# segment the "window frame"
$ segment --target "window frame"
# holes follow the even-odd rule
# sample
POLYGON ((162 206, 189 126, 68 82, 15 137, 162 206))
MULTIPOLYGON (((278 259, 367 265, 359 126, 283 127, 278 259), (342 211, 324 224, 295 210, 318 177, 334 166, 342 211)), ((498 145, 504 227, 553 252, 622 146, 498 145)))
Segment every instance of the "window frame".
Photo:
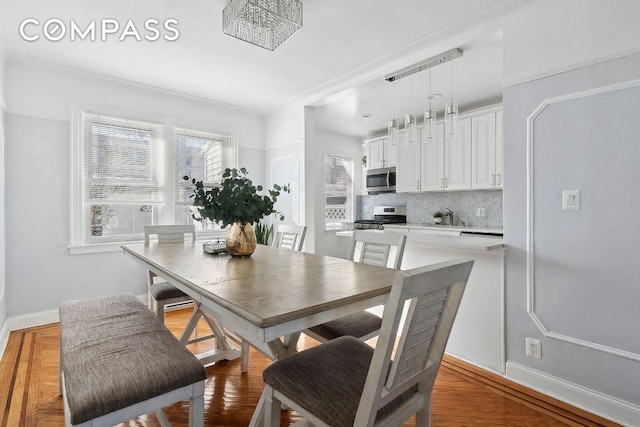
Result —
MULTIPOLYGON (((83 167, 85 148, 83 136, 83 118, 85 113, 144 123, 160 125, 162 134, 158 148, 157 165, 159 186, 163 187, 164 203, 154 205, 153 224, 174 224, 176 220, 176 194, 178 186, 176 181, 177 137, 179 131, 184 131, 197 136, 214 136, 227 139, 231 154, 227 158, 230 164, 225 167, 238 167, 238 147, 235 136, 230 132, 212 128, 210 124, 188 122, 184 124, 177 120, 165 119, 163 123, 146 114, 138 114, 123 110, 111 111, 105 108, 98 110, 76 105, 72 109, 71 120, 71 132, 70 221, 70 242, 68 249, 70 254, 81 254, 120 251, 122 244, 140 242, 144 241, 142 235, 132 235, 127 238, 117 237, 112 240, 101 242, 89 242, 86 235, 88 229, 85 227, 89 220, 89 212, 84 201, 84 171, 83 167)), ((224 236, 227 232, 220 230, 197 230, 197 238, 210 238, 224 236)))
POLYGON ((326 204, 327 190, 327 186, 325 173, 326 173, 325 169, 327 156, 342 157, 340 158, 351 159, 352 163, 351 177, 352 181, 350 196, 347 196, 347 203, 345 203, 347 210, 350 214, 350 218, 346 218, 344 222, 352 222, 355 217, 355 210, 356 188, 357 182, 355 174, 356 174, 356 158, 352 153, 337 151, 339 150, 329 150, 324 151, 323 160, 323 226, 325 232, 332 232, 339 231, 343 228, 338 226, 332 227, 328 227, 326 216, 327 202, 326 204))

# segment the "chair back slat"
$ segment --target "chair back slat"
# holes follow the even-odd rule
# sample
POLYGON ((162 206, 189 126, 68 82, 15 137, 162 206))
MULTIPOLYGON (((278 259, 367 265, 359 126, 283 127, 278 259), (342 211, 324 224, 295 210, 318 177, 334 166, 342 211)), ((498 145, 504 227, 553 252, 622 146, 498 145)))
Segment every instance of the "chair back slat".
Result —
POLYGON ((158 225, 144 226, 144 239, 145 243, 149 243, 151 235, 156 235, 159 243, 168 242, 185 242, 185 234, 190 234, 192 241, 195 241, 196 235, 195 225, 191 224, 192 225, 158 225))
POLYGON ((394 399, 411 390, 428 400, 443 356, 445 347, 473 264, 472 259, 460 259, 431 265, 397 273, 390 295, 384 310, 382 327, 374 352, 354 424, 361 426, 383 425, 390 419, 376 420, 377 411, 394 399), (409 303, 406 318, 402 320, 405 301, 409 303))
POLYGON ((306 226, 281 225, 279 225, 273 240, 272 246, 289 249, 297 251, 301 251, 302 249, 306 233, 306 226))
POLYGON ((384 233, 361 230, 355 230, 353 234, 350 257, 352 261, 398 269, 399 269, 401 264, 406 242, 406 234, 385 232, 384 233))

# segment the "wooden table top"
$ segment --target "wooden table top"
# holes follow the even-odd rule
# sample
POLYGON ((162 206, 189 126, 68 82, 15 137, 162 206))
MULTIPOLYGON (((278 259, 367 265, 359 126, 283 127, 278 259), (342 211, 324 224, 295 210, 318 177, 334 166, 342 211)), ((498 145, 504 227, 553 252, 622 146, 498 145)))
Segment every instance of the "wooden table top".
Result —
POLYGON ((261 328, 266 328, 389 293, 396 271, 392 269, 353 262, 348 260, 260 245, 250 258, 237 258, 226 255, 212 255, 203 251, 202 242, 152 244, 129 244, 121 246, 125 252, 210 300, 261 328))

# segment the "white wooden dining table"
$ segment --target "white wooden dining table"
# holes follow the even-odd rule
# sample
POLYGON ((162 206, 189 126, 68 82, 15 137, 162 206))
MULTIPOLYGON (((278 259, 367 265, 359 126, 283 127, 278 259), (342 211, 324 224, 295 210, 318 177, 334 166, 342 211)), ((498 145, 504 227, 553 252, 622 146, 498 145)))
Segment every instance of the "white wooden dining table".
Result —
MULTIPOLYGON (((355 262, 349 260, 259 245, 251 257, 244 258, 232 257, 226 254, 215 255, 204 252, 201 241, 180 243, 139 243, 122 245, 124 252, 153 272, 192 297, 203 313, 275 360, 293 352, 300 333, 306 329, 386 302, 396 270, 355 262)), ((239 352, 224 343, 208 356, 208 361, 238 358, 239 352)))

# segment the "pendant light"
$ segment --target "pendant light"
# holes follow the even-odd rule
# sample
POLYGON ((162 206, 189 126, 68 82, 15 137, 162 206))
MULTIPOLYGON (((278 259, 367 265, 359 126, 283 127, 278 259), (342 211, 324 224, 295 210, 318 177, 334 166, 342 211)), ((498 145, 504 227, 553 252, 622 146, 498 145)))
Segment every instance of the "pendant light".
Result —
POLYGON ((413 77, 410 75, 409 82, 409 110, 405 116, 405 145, 413 144, 415 138, 416 122, 415 116, 411 113, 412 101, 412 81, 413 77))
POLYGON ((445 121, 449 131, 449 135, 454 135, 458 114, 458 104, 453 102, 453 86, 452 82, 453 78, 453 72, 452 65, 450 62, 450 103, 447 104, 445 108, 445 121))
POLYGON ((424 132, 427 139, 433 139, 433 130, 435 125, 436 119, 436 111, 432 107, 432 100, 434 97, 432 93, 432 83, 431 85, 432 70, 433 69, 429 68, 428 83, 429 83, 428 92, 428 99, 429 103, 427 108, 424 111, 424 132))
POLYGON ((388 137, 392 145, 396 145, 398 126, 398 122, 395 116, 395 80, 392 83, 392 113, 391 117, 388 121, 388 137))

